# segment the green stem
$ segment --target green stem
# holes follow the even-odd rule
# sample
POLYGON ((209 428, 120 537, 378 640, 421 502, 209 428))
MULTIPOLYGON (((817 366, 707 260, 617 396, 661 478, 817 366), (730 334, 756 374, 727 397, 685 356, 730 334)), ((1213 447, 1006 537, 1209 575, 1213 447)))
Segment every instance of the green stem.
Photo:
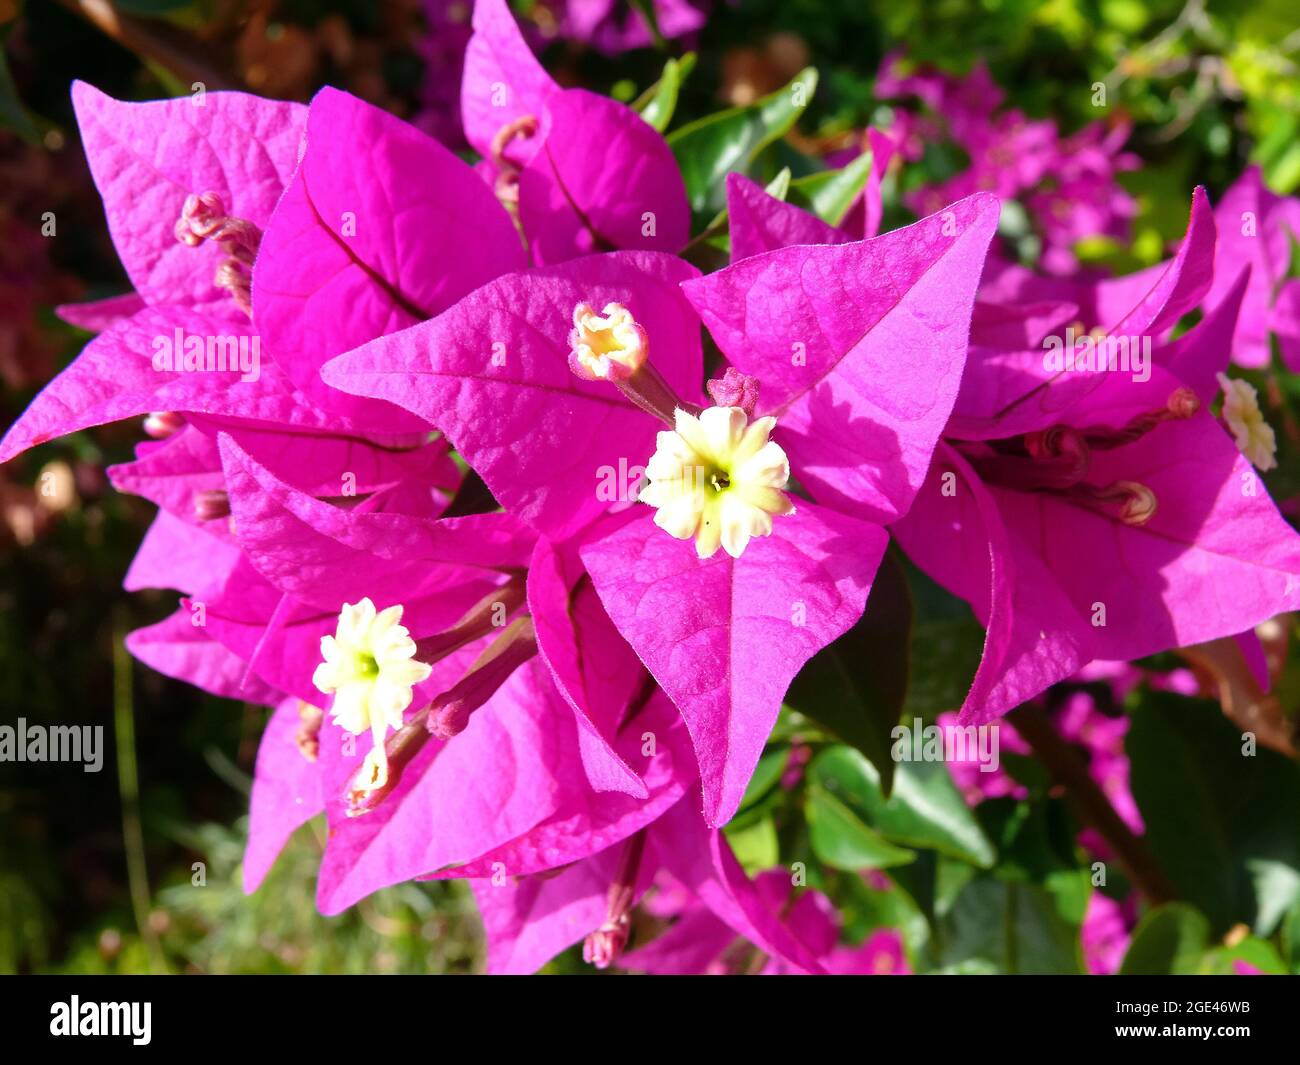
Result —
POLYGON ((140 815, 139 787, 134 732, 133 688, 132 662, 125 646, 126 623, 121 610, 116 613, 113 628, 114 713, 115 734, 118 757, 118 779, 122 816, 123 837, 132 907, 136 925, 149 957, 151 971, 159 973, 167 971, 159 939, 149 922, 150 900, 143 830, 140 815))

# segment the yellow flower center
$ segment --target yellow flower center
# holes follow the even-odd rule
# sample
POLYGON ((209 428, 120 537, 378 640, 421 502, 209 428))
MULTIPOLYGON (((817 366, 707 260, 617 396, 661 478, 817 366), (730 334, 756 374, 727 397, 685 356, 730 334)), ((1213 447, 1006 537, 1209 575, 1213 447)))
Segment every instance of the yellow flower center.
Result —
POLYGON ((570 334, 570 366, 586 379, 622 380, 634 374, 646 360, 647 348, 645 332, 624 305, 612 301, 605 306, 602 314, 597 314, 589 304, 578 304, 574 312, 574 328, 570 334))
POLYGON ((384 742, 387 731, 402 727, 403 714, 413 699, 413 686, 425 680, 432 672, 431 666, 415 660, 416 646, 407 629, 399 623, 404 609, 398 604, 379 612, 368 597, 355 604, 343 604, 334 635, 321 638, 322 661, 313 674, 313 683, 322 693, 334 695, 331 711, 335 724, 356 735, 371 731, 375 747, 369 758, 375 769, 376 786, 382 786, 387 776, 384 742))
POLYGON ((771 535, 773 516, 793 514, 795 508, 784 491, 789 477, 789 464, 783 449, 769 438, 776 419, 767 416, 751 423, 740 407, 710 407, 696 417, 680 409, 675 412, 675 430, 658 433, 656 452, 646 467, 648 483, 639 494, 640 501, 656 507, 655 523, 677 539, 695 539, 698 556, 710 558, 720 546, 732 557, 739 558, 752 537, 771 535))
POLYGON ((1262 471, 1276 467, 1276 439, 1273 428, 1268 425, 1259 406, 1256 390, 1247 381, 1229 378, 1225 373, 1218 373, 1217 378, 1224 395, 1222 416, 1233 436, 1238 448, 1252 464, 1262 471))

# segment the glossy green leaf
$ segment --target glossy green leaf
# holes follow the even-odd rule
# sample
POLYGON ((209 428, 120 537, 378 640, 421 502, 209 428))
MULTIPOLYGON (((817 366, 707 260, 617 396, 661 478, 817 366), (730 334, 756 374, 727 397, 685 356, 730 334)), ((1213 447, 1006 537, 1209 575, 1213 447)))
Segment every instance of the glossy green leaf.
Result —
POLYGON ((1146 825, 1146 842, 1184 899, 1201 910, 1219 934, 1240 921, 1252 925, 1257 934, 1268 936, 1295 901, 1300 869, 1300 765, 1262 747, 1247 755, 1240 731, 1227 722, 1216 704, 1165 693, 1150 693, 1136 709, 1125 746, 1131 760, 1131 785, 1146 825))
POLYGON ((946 766, 940 762, 900 763, 896 774, 893 794, 887 799, 881 791, 879 773, 859 752, 846 746, 834 746, 820 753, 809 766, 809 783, 833 795, 861 821, 895 844, 931 849, 984 868, 993 865, 995 851, 952 782, 946 766))
POLYGON ((636 100, 633 106, 647 122, 662 133, 668 128, 675 112, 681 87, 696 65, 696 53, 688 53, 679 59, 669 59, 665 65, 660 79, 636 100))
POLYGON ((770 817, 766 817, 734 830, 730 825, 724 830, 727 840, 741 865, 751 876, 779 863, 779 846, 775 825, 770 817))
POLYGON ((1147 913, 1137 925, 1120 969, 1120 975, 1154 975, 1187 974, 1195 972, 1208 944, 1209 925, 1204 916, 1193 907, 1183 903, 1169 903, 1147 913))
POLYGON ((798 119, 812 97, 817 81, 816 69, 807 68, 781 89, 747 106, 730 109, 706 116, 679 129, 667 138, 680 166, 692 208, 698 214, 707 215, 721 208, 725 201, 724 175, 732 170, 746 173, 756 157, 768 146, 786 134, 798 119))
POLYGON ((811 846, 819 861, 838 869, 853 871, 869 868, 884 868, 905 864, 915 859, 915 852, 894 846, 872 828, 835 793, 814 784, 809 788, 806 814, 809 826, 811 846))
POLYGON ((873 154, 868 150, 842 168, 820 172, 795 179, 790 182, 787 200, 816 215, 829 225, 839 225, 855 201, 861 194, 870 176, 873 163, 873 154))
POLYGON ((738 808, 741 813, 762 799, 780 780, 790 753, 789 747, 782 745, 774 748, 769 746, 758 762, 738 808))
POLYGON ((949 970, 974 966, 979 971, 994 971, 1007 974, 1075 974, 1082 971, 1077 929, 1061 917, 1051 893, 1034 886, 1001 881, 987 874, 967 883, 940 924, 943 945, 939 955, 940 964, 949 970))

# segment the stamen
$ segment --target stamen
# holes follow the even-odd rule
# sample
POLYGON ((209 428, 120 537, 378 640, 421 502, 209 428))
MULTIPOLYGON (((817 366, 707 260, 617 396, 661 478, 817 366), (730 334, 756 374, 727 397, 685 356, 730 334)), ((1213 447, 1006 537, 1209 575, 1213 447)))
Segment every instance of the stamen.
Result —
POLYGON ((1134 527, 1141 527, 1147 524, 1158 510, 1158 500, 1153 490, 1137 481, 1120 480, 1103 487, 1086 484, 1075 485, 1063 493, 1068 497, 1119 518, 1124 524, 1134 527), (1112 504, 1119 504, 1117 510, 1112 504))
POLYGON ((221 244, 227 256, 218 266, 214 278, 217 287, 229 292, 236 305, 252 318, 251 299, 252 264, 260 244, 261 230, 249 220, 226 215, 224 203, 218 192, 209 191, 198 195, 187 196, 174 230, 177 240, 190 247, 198 247, 208 239, 221 244))
POLYGON ((1098 450, 1112 450, 1137 440, 1165 422, 1189 419, 1199 411, 1201 403, 1193 390, 1180 386, 1171 393, 1164 408, 1151 411, 1135 416, 1122 428, 1117 430, 1101 428, 1084 430, 1084 436, 1090 446, 1098 450))
POLYGON ((537 131, 539 123, 536 117, 530 114, 526 114, 501 127, 494 136, 489 149, 489 154, 494 165, 500 170, 506 170, 518 173, 519 167, 504 155, 506 149, 515 138, 527 139, 532 137, 537 131))
POLYGON ((1007 440, 987 442, 957 442, 957 447, 985 483, 1027 491, 1061 491, 1080 482, 1087 472, 1090 462, 1088 446, 1081 435, 1068 427, 1056 426, 1050 429, 1007 440))
POLYGON ((1058 425, 1045 430, 1028 434, 1024 438, 1025 446, 1030 456, 1039 464, 1051 464, 1055 475, 1065 479, 1066 483, 1075 483, 1084 477, 1090 465, 1090 456, 1088 444, 1081 434, 1068 426, 1058 425))
POLYGON ((584 961, 602 970, 607 968, 620 957, 628 941, 630 930, 630 912, 636 896, 636 886, 645 844, 644 828, 626 842, 615 877, 611 883, 607 898, 607 916, 600 928, 586 937, 583 948, 584 961))
POLYGON ((489 148, 489 156, 498 172, 494 184, 494 191, 498 199, 517 219, 518 191, 520 168, 516 163, 505 156, 505 151, 513 140, 531 138, 538 130, 538 121, 534 115, 524 115, 502 126, 494 136, 489 148))
POLYGON ((515 620, 480 656, 457 684, 434 699, 429 708, 427 730, 439 739, 449 739, 463 731, 468 724, 471 714, 489 700, 519 666, 536 655, 537 646, 532 618, 526 615, 515 620))

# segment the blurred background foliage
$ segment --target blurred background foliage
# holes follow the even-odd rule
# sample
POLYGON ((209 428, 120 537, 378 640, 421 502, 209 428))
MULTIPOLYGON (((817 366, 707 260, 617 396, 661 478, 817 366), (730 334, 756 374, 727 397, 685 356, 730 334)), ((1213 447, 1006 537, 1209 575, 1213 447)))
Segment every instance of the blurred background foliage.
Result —
MULTIPOLYGON (((322 918, 311 903, 323 827, 304 827, 251 900, 239 888, 249 775, 266 711, 224 702, 131 664, 118 650, 123 633, 169 614, 175 601, 165 593, 124 594, 119 587, 152 509, 109 488, 103 466, 130 458, 139 426, 123 424, 45 444, 0 470, 0 721, 103 724, 108 748, 103 772, 0 762, 0 971, 471 972, 482 967, 481 935, 470 894, 459 884, 409 884, 379 893, 338 918, 322 918)), ((797 177, 892 113, 873 91, 880 59, 893 50, 959 74, 983 57, 1011 105, 1071 132, 1100 117, 1129 120, 1142 168, 1120 176, 1139 206, 1130 243, 1100 237, 1078 249, 1084 261, 1124 271, 1158 261, 1185 226, 1190 187, 1204 183, 1215 197, 1252 161, 1278 193, 1300 189, 1300 21, 1294 0, 917 0, 722 0, 697 39, 612 57, 546 35, 555 20, 545 0, 514 3, 555 77, 634 101, 660 78, 667 56, 699 55, 680 91, 672 129, 727 106, 745 107, 815 65, 818 89, 796 126, 755 163, 765 177, 787 165, 797 177)), ((125 0, 84 6, 76 0, 0 0, 0 413, 7 426, 88 337, 55 319, 53 305, 127 290, 77 140, 68 87, 78 77, 122 99, 185 94, 194 81, 304 101, 323 83, 339 85, 455 143, 453 62, 468 14, 466 4, 430 2, 447 39, 433 40, 421 0, 125 0), (57 240, 41 235, 43 214, 57 217, 57 240), (108 25, 88 9, 115 12, 108 25)), ((812 854, 808 879, 838 902, 852 943, 883 926, 900 928, 915 966, 944 972, 1076 971, 1090 872, 1065 805, 1032 759, 1008 759, 1027 795, 966 807, 948 776, 910 766, 898 791, 938 815, 922 825, 895 818, 852 727, 828 729, 801 713, 796 690, 729 836, 751 872, 812 854), (782 784, 796 750, 802 771, 782 784)), ((1227 764, 1207 735, 1234 731, 1215 701, 1154 694, 1143 684, 1105 714, 1132 714, 1133 782, 1153 843, 1187 901, 1146 915, 1125 964, 1139 971, 1228 971, 1239 957, 1268 972, 1300 968, 1300 806, 1295 762, 1265 751, 1266 768, 1227 764)), ((912 667, 879 713, 931 719, 958 704, 978 658, 981 634, 966 609, 902 564, 898 602, 872 605, 911 627, 891 657, 912 667)), ((1289 712, 1300 689, 1295 654, 1280 672, 1279 700, 1289 712)), ((926 154, 912 180, 944 179, 954 162, 926 154)), ((558 972, 582 968, 573 951, 550 966, 558 972)), ((1293 495, 1300 479, 1285 468, 1276 475, 1293 495)), ((1223 680, 1201 671, 1207 693, 1223 680)), ((1169 658, 1153 674, 1186 664, 1169 658)))

